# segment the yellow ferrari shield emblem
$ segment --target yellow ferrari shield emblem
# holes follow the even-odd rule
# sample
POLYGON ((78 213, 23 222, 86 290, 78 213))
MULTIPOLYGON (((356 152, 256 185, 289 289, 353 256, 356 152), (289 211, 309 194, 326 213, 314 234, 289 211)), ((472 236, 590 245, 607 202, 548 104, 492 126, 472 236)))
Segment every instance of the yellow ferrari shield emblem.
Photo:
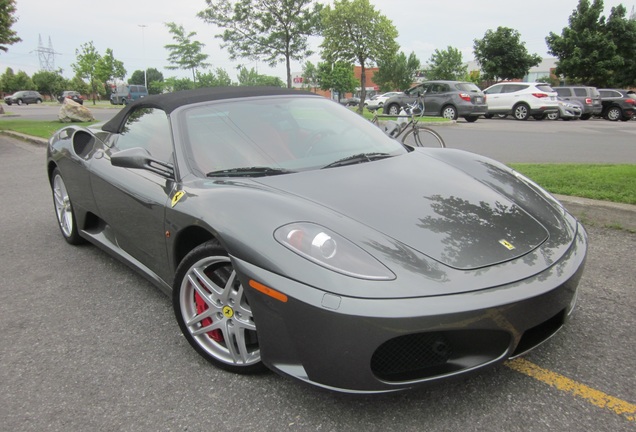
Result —
POLYGON ((178 202, 185 194, 185 191, 181 190, 176 192, 172 199, 172 207, 174 207, 178 202))
POLYGON ((224 316, 229 319, 230 318, 232 318, 234 314, 234 312, 232 308, 228 306, 224 306, 222 310, 224 316))
POLYGON ((506 240, 502 239, 503 240, 499 240, 500 245, 501 244, 509 250, 511 250, 515 249, 515 246, 511 244, 511 243, 506 240))

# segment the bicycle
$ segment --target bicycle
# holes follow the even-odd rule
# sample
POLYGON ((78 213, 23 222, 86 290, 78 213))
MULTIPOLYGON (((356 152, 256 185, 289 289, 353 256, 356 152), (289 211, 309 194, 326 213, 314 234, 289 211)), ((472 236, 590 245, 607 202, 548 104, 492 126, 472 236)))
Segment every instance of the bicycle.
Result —
MULTIPOLYGON (((401 138, 401 143, 415 147, 441 147, 445 149, 446 145, 440 134, 428 127, 422 126, 418 124, 424 113, 423 102, 415 101, 414 103, 408 104, 402 109, 397 117, 402 119, 407 118, 410 120, 400 122, 388 121, 384 128, 385 132, 390 136, 396 139, 401 138), (419 116, 416 113, 416 108, 421 108, 419 116)), ((371 122, 380 128, 379 118, 388 117, 393 118, 397 116, 383 115, 379 115, 376 110, 373 118, 371 122)))

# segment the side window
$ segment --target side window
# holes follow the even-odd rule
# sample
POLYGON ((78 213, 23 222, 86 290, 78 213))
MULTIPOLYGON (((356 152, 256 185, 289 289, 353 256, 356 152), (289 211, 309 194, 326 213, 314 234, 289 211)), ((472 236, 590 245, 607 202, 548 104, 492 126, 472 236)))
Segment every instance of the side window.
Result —
POLYGON ((121 150, 138 147, 144 148, 154 157, 163 161, 167 162, 171 160, 173 151, 172 146, 171 131, 168 118, 165 112, 159 109, 153 108, 139 108, 131 113, 126 122, 123 130, 119 136, 114 146, 121 150))
POLYGON ((428 93, 431 94, 436 94, 440 93, 441 88, 439 84, 433 84, 429 86, 428 93))
POLYGON ((576 88, 575 87, 574 92, 576 96, 586 97, 587 95, 587 90, 584 88, 576 88))
POLYGON ((556 91, 559 96, 564 97, 569 97, 570 95, 570 89, 566 88, 561 88, 557 87, 553 89, 556 91))
POLYGON ((497 94, 501 93, 503 86, 501 85, 496 85, 498 86, 494 86, 487 91, 487 94, 497 94))
POLYGON ((510 84, 505 86, 505 90, 503 92, 507 93, 511 93, 523 90, 527 88, 528 86, 526 85, 514 84, 510 84))

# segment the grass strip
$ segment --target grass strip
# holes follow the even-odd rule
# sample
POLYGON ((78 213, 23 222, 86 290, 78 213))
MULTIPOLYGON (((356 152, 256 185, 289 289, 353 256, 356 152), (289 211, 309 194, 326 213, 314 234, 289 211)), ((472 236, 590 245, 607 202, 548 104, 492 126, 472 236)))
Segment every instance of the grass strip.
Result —
MULTIPOLYGON (((56 120, 54 121, 30 120, 16 119, 5 119, 0 120, 0 130, 9 130, 33 136, 35 136, 47 139, 51 137, 56 131, 64 126, 70 125, 70 123, 64 123, 56 120)), ((97 122, 82 122, 80 123, 73 123, 74 125, 87 126, 97 122)))
POLYGON ((514 169, 530 178, 551 193, 630 204, 636 204, 636 165, 620 164, 518 164, 508 164, 514 169))

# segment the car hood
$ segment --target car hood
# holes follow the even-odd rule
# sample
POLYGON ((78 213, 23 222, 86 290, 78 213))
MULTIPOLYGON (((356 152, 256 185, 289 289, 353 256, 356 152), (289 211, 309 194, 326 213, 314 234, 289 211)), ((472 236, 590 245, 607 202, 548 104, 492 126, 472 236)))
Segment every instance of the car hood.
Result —
POLYGON ((462 270, 471 270, 512 260, 533 251, 548 238, 549 232, 543 224, 514 202, 510 195, 503 192, 506 187, 514 192, 518 179, 511 174, 500 169, 486 169, 484 177, 479 179, 462 169, 419 151, 405 155, 362 164, 273 177, 259 178, 256 182, 326 207, 339 214, 355 220, 450 267, 462 270), (504 184, 500 191, 492 184, 504 184))

